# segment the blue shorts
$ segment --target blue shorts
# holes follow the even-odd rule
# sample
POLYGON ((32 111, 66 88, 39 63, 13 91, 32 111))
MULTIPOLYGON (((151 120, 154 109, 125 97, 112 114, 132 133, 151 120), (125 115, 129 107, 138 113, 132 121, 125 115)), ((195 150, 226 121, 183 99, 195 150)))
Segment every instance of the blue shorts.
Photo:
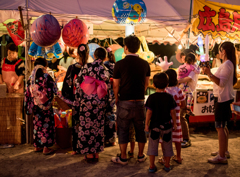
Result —
POLYGON ((227 121, 215 121, 215 128, 225 128, 227 125, 227 121))

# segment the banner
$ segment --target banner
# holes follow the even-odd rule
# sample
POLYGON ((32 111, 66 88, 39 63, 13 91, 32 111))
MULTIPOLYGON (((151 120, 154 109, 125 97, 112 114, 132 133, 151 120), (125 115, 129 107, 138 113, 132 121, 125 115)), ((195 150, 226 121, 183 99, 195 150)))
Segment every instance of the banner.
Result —
POLYGON ((207 34, 211 35, 214 39, 218 37, 219 37, 223 40, 227 38, 229 38, 231 41, 238 40, 240 41, 240 6, 220 3, 202 0, 194 0, 193 9, 193 15, 198 15, 198 17, 195 21, 192 26, 192 31, 195 35, 199 35, 197 34, 202 33, 205 38, 206 34, 207 34))

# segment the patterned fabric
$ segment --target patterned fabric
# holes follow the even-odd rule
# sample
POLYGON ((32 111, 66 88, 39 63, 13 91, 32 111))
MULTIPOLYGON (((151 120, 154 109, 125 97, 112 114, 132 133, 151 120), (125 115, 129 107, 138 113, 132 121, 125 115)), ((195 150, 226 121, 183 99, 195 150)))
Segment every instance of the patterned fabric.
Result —
POLYGON ((111 87, 110 80, 110 75, 108 69, 103 65, 102 60, 98 59, 91 63, 86 64, 81 70, 76 79, 74 83, 76 88, 75 99, 75 107, 73 107, 73 150, 81 154, 87 154, 98 153, 104 150, 103 142, 104 144, 104 122, 108 100, 111 99, 110 96, 111 87), (85 76, 90 76, 96 79, 104 81, 108 87, 108 94, 104 97, 100 99, 97 94, 88 95, 84 93, 80 86, 83 81, 85 76))
MULTIPOLYGON (((31 83, 30 84, 31 77, 31 75, 27 83, 27 89, 25 93, 25 103, 26 113, 28 114, 32 114, 33 112, 33 122, 34 128, 33 132, 34 144, 35 147, 45 147, 43 146, 49 147, 53 145, 54 141, 54 126, 55 128, 54 120, 54 116, 52 106, 49 110, 44 110, 40 108, 36 105, 34 104, 34 100, 30 91, 31 83)), ((38 86, 38 91, 43 93, 45 92, 48 99, 43 105, 47 106, 47 105, 51 104, 52 101, 54 96, 57 92, 57 87, 55 83, 50 75, 42 72, 42 70, 38 70, 37 73, 36 81, 35 81, 38 86)))
POLYGON ((69 66, 65 77, 64 80, 62 89, 62 93, 63 97, 69 100, 74 101, 74 78, 78 75, 80 71, 82 66, 78 63, 76 63, 74 64, 69 66))
POLYGON ((179 89, 180 88, 187 99, 187 108, 190 109, 191 109, 192 104, 193 100, 193 96, 192 92, 190 88, 187 84, 188 83, 182 83, 179 85, 179 89))
POLYGON ((181 101, 185 100, 185 98, 183 94, 182 93, 181 89, 180 89, 177 87, 168 87, 165 89, 167 93, 171 94, 176 102, 177 106, 175 109, 176 111, 176 116, 177 130, 173 130, 172 133, 172 141, 175 142, 182 142, 183 140, 182 135, 182 131, 180 119, 180 105, 181 101))
MULTIPOLYGON (((116 121, 116 111, 115 98, 114 93, 112 87, 112 83, 111 85, 111 89, 109 95, 110 93, 109 99, 107 104, 105 120, 104 132, 105 136, 105 142, 114 143, 116 140, 117 136, 115 127, 116 121)), ((114 77, 113 76, 113 72, 115 64, 116 63, 111 63, 108 61, 103 64, 107 67, 110 74, 110 78, 114 77)))

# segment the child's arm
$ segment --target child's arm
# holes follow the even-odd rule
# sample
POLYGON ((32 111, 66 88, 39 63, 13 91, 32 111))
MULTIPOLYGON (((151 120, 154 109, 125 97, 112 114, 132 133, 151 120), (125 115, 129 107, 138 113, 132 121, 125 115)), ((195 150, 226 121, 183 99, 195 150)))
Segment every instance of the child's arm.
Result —
POLYGON ((18 79, 14 85, 14 90, 18 90, 20 85, 22 82, 25 76, 24 75, 20 75, 18 78, 18 79))
POLYGON ((145 131, 148 132, 149 132, 149 124, 152 114, 152 110, 148 109, 147 110, 146 116, 145 127, 145 131))
POLYGON ((200 74, 200 68, 197 66, 193 66, 194 68, 194 70, 193 70, 195 74, 200 74))
POLYGON ((189 82, 192 80, 190 77, 186 77, 184 78, 178 79, 178 83, 182 83, 189 82))
POLYGON ((176 113, 175 109, 172 109, 171 111, 171 115, 173 122, 174 130, 177 130, 176 117, 176 113))
POLYGON ((184 109, 186 106, 186 101, 184 100, 180 102, 180 108, 184 109))

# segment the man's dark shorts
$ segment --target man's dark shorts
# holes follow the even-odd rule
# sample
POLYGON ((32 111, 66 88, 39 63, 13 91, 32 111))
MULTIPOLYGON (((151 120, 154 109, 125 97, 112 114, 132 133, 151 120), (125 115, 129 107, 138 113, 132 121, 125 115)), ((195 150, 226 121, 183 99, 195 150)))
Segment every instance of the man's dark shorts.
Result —
POLYGON ((125 144, 129 142, 129 127, 131 122, 133 122, 135 130, 136 136, 136 141, 142 143, 146 143, 146 136, 144 131, 145 125, 145 113, 146 111, 144 105, 144 101, 119 101, 117 107, 117 127, 119 144, 125 144))

